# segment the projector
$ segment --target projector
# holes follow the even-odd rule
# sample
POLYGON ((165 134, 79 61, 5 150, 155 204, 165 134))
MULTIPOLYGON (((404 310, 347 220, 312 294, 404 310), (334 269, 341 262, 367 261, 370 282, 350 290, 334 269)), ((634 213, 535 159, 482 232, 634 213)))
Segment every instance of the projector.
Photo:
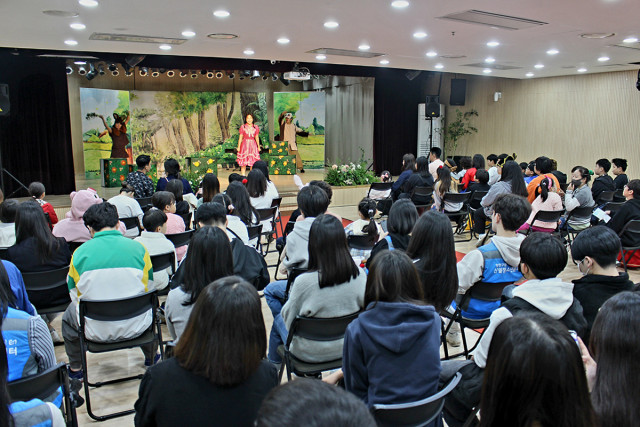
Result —
POLYGON ((297 71, 293 71, 289 72, 285 72, 283 76, 284 79, 288 80, 301 81, 310 80, 311 76, 309 72, 297 71))

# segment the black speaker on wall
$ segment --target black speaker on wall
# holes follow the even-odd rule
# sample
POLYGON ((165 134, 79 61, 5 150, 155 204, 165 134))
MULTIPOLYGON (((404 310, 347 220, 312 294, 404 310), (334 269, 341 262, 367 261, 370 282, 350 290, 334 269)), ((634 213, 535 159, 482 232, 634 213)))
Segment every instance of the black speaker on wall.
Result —
POLYGON ((465 105, 466 91, 466 79, 452 79, 451 82, 450 105, 461 106, 465 105))
POLYGON ((426 117, 436 118, 440 117, 440 103, 439 96, 428 96, 426 97, 425 110, 426 117))
POLYGON ((10 111, 9 85, 5 84, 0 84, 0 116, 8 116, 10 111))

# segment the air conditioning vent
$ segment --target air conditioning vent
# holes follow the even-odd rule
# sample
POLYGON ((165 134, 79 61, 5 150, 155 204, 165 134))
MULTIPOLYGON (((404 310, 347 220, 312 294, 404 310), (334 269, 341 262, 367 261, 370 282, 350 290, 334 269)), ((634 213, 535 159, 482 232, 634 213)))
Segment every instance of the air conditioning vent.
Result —
POLYGON ((486 68, 487 68, 495 70, 509 70, 522 69, 523 67, 514 66, 492 63, 494 64, 480 63, 475 63, 471 64, 466 64, 462 66, 472 67, 485 69, 486 68))
POLYGON ((466 23, 482 25, 509 30, 519 30, 548 24, 548 23, 540 21, 482 11, 476 10, 468 10, 463 12, 455 13, 439 17, 437 19, 443 19, 466 23))
POLYGON ((308 51, 307 53, 342 56, 362 58, 373 58, 383 56, 387 54, 381 53, 370 52, 355 50, 337 49, 333 48, 320 48, 308 51))
POLYGON ((186 39, 172 38, 137 35, 106 33, 94 33, 88 38, 92 40, 122 42, 145 43, 162 44, 176 45, 180 45, 186 42, 186 39))

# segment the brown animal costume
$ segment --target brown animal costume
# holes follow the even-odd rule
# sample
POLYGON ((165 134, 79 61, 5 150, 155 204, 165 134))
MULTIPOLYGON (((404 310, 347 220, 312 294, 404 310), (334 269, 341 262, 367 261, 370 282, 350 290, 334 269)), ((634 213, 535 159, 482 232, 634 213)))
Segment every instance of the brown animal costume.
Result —
POLYGON ((296 168, 304 172, 302 161, 299 154, 296 142, 296 134, 306 138, 309 134, 296 126, 293 122, 293 118, 292 114, 285 111, 280 114, 278 121, 280 128, 280 141, 288 141, 288 155, 296 155, 296 168), (287 118, 291 119, 290 123, 285 122, 287 118))

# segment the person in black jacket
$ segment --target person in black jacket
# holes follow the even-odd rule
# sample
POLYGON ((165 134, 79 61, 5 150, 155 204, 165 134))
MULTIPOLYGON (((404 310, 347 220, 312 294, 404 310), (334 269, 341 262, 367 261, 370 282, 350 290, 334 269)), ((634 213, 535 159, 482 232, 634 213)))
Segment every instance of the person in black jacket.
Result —
POLYGON ((389 214, 389 218, 387 222, 388 235, 378 241, 372 249, 366 264, 367 268, 370 268, 371 263, 376 254, 384 250, 400 250, 405 251, 409 243, 411 233, 418 218, 417 209, 411 200, 407 199, 400 199, 392 205, 389 214))
POLYGON ((404 184, 400 198, 409 197, 416 203, 425 204, 429 202, 429 200, 417 200, 412 197, 415 187, 433 187, 434 181, 432 176, 429 171, 429 162, 428 158, 424 156, 420 156, 416 161, 416 169, 404 184))
POLYGON ((608 174, 608 173, 611 168, 611 162, 606 159, 598 159, 596 163, 594 170, 596 177, 593 182, 591 188, 593 199, 598 204, 598 199, 602 192, 607 191, 615 191, 615 186, 613 180, 608 174))
POLYGON ((623 189, 625 185, 629 182, 628 178, 626 174, 627 164, 627 160, 620 158, 615 158, 611 160, 612 164, 612 172, 616 178, 613 179, 616 190, 623 189))
MULTIPOLYGON (((625 186, 623 194, 627 200, 606 225, 619 235, 630 220, 640 220, 640 179, 633 179, 625 186)), ((621 236, 622 245, 626 247, 631 247, 640 246, 640 237, 636 234, 626 233, 621 236)), ((639 250, 633 258, 640 258, 639 250)))
POLYGON ((583 313, 587 323, 587 331, 585 335, 585 342, 588 342, 591 328, 601 306, 607 299, 620 292, 633 290, 635 286, 626 272, 618 272, 616 266, 616 259, 620 249, 620 238, 610 229, 603 226, 596 226, 585 230, 577 236, 571 246, 572 257, 578 264, 578 269, 584 277, 572 281, 574 285, 573 294, 575 298, 579 300, 583 308, 583 313))

